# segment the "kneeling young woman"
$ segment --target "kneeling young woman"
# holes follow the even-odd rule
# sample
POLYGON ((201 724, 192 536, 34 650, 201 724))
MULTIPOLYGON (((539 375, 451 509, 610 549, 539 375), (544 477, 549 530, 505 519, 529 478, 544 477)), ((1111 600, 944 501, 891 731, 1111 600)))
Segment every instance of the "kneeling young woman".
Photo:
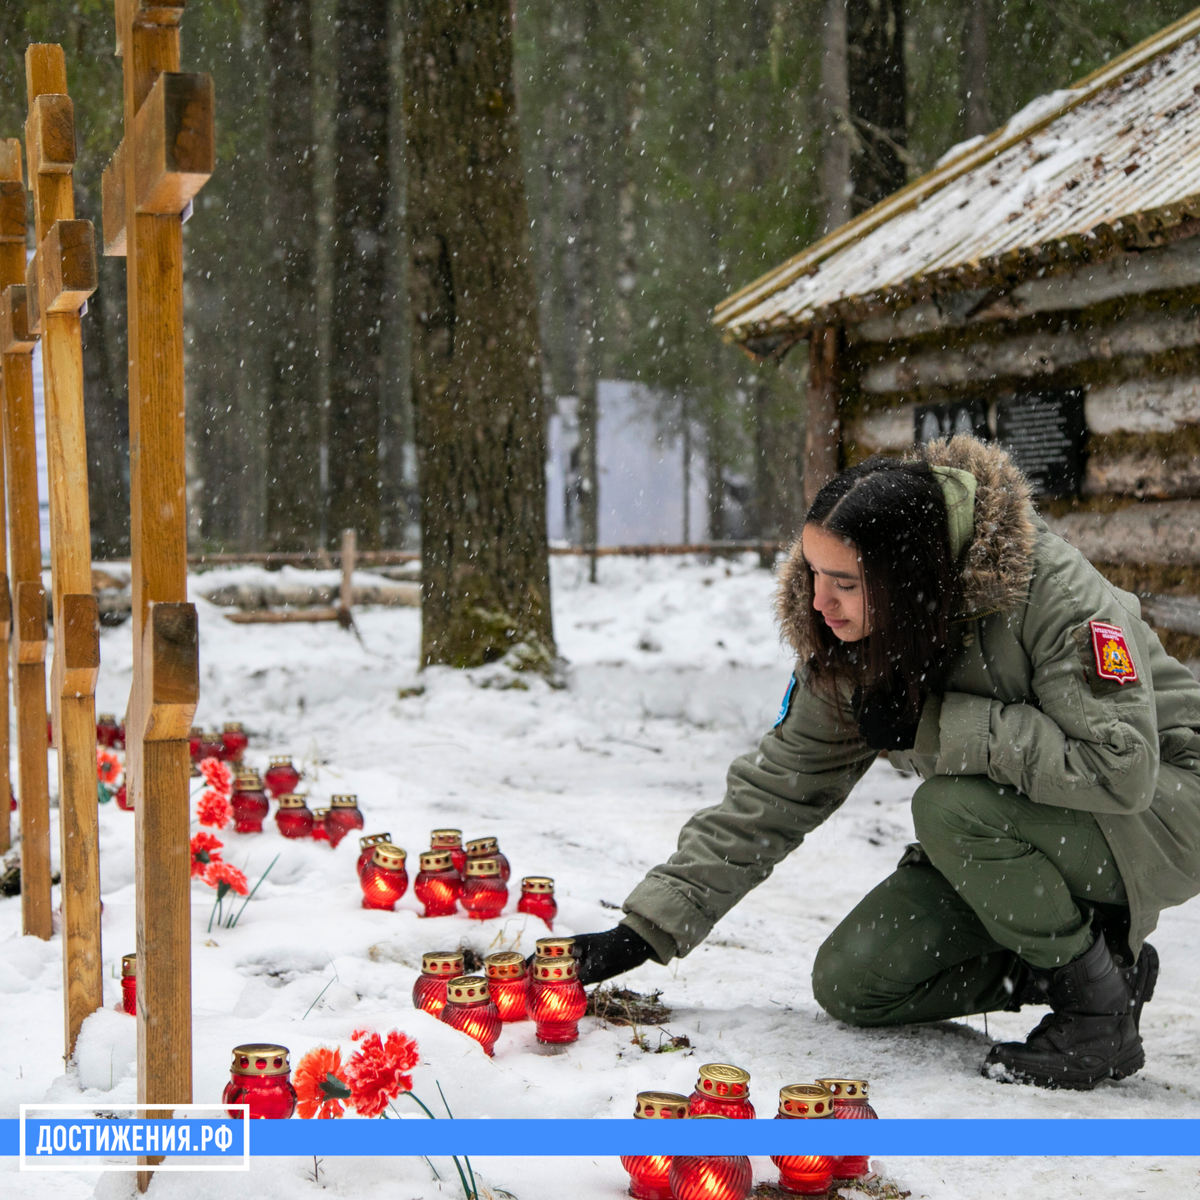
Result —
POLYGON ((652 959, 664 963, 689 953, 724 915, 841 805, 879 752, 924 777, 911 802, 918 842, 909 847, 894 873, 866 896, 821 946, 813 967, 814 996, 829 1013, 854 1026, 893 1026, 1042 1003, 1052 1010, 1022 1043, 994 1044, 982 1069, 995 1077, 1079 1089, 1132 1074, 1145 1063, 1138 1023, 1157 979, 1158 955, 1145 941, 1162 910, 1200 893, 1200 687, 1141 618, 1137 598, 1114 587, 1036 516, 1022 475, 1000 449, 963 436, 926 446, 917 460, 872 460, 841 473, 820 491, 782 574, 777 611, 799 661, 778 722, 756 751, 732 763, 724 803, 697 813, 681 830, 677 852, 633 889, 617 929, 576 939, 582 979, 595 983, 652 959))

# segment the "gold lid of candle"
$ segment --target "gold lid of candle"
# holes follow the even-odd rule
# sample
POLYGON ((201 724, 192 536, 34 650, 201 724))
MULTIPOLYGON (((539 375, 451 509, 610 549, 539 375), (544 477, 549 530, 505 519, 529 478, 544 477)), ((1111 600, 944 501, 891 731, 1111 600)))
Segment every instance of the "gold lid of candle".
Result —
POLYGON ((280 809, 299 809, 307 807, 306 803, 307 797, 300 794, 289 793, 278 796, 277 798, 280 809))
POLYGON ((434 829, 431 834, 431 848, 437 849, 448 848, 457 849, 462 847, 462 834, 460 829, 434 829))
POLYGON ((223 725, 223 732, 244 732, 244 725, 240 722, 225 722, 223 725))
POLYGON ((322 821, 330 814, 331 809, 327 808, 322 808, 313 810, 314 820, 322 821))
POLYGON ((524 978, 525 974, 524 958, 520 953, 513 951, 503 951, 486 956, 484 960, 487 979, 491 981, 518 980, 524 978))
POLYGON ((230 1071, 235 1074, 255 1076, 274 1076, 285 1075, 290 1072, 289 1053, 288 1048, 282 1046, 269 1044, 248 1044, 235 1047, 232 1052, 233 1059, 230 1071))
POLYGON ((521 882, 522 892, 529 894, 554 894, 554 880, 549 877, 532 876, 523 878, 521 882))
POLYGON ((498 840, 494 836, 470 840, 466 844, 466 850, 469 856, 476 857, 484 857, 494 855, 498 850, 498 840))
POLYGON ((122 977, 132 976, 136 976, 136 961, 137 957, 136 953, 122 955, 122 977))
POLYGON ((635 1119, 680 1119, 687 1117, 688 1103, 686 1096, 668 1092, 648 1091, 637 1093, 635 1115, 635 1119))
POLYGON ((330 797, 331 808, 357 809, 358 804, 356 795, 335 795, 330 797))
POLYGON ((458 977, 449 981, 447 985, 447 1001, 462 1005, 472 1005, 486 1002, 490 999, 486 980, 483 976, 468 975, 458 977))
POLYGON ((868 1096, 868 1081, 864 1080, 823 1078, 816 1080, 816 1083, 828 1089, 835 1099, 859 1099, 866 1100, 868 1096))
POLYGON ((378 834, 367 835, 359 838, 360 845, 360 849, 364 850, 370 847, 383 843, 390 843, 391 836, 390 833, 376 833, 378 834))
POLYGON ((419 853, 420 870, 432 872, 444 871, 453 867, 453 859, 449 850, 438 849, 419 853))
POLYGON ((97 721, 100 724, 116 724, 116 719, 114 714, 108 713, 103 713, 98 716, 97 721))
POLYGON ((375 865, 388 870, 397 871, 404 869, 407 855, 404 849, 387 842, 379 842, 374 847, 371 862, 375 865))
POLYGON ((189 730, 189 738, 197 738, 203 736, 203 729, 199 726, 192 726, 189 730))
POLYGON ((233 791, 256 791, 261 790, 261 781, 257 773, 252 770, 240 770, 233 782, 233 791))
POLYGON ((422 972, 426 974, 434 974, 453 978, 461 975, 464 968, 464 959, 461 951, 435 951, 422 954, 422 972))
POLYGON ((576 979, 577 975, 577 961, 572 957, 562 958, 535 958, 533 966, 533 976, 535 980, 542 982, 564 982, 576 979))
POLYGON ((721 1063, 703 1064, 699 1069, 699 1078, 697 1084, 697 1090, 704 1094, 724 1098, 738 1098, 747 1096, 750 1079, 749 1073, 740 1067, 721 1063))
POLYGON ((281 756, 271 756, 269 760, 270 766, 292 766, 291 755, 283 755, 281 756))
POLYGON ((824 1118, 833 1116, 833 1099, 832 1094, 827 1087, 820 1085, 793 1084, 780 1088, 778 1112, 781 1116, 793 1118, 824 1118))
POLYGON ((535 952, 538 958, 573 958, 572 952, 575 942, 573 937, 558 936, 538 939, 535 943, 535 952))
POLYGON ((466 873, 467 877, 488 878, 499 878, 501 874, 501 866, 498 860, 494 858, 476 858, 467 860, 466 867, 466 873))

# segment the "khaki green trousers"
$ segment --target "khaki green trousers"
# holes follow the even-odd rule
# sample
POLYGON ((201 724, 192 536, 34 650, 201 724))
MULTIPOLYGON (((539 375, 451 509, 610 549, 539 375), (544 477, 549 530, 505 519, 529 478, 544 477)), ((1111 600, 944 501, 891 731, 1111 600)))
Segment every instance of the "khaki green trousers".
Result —
POLYGON ((813 995, 828 1013, 852 1025, 875 1026, 931 1021, 1005 1008, 1009 1004, 1021 960, 1036 968, 1052 968, 1073 961, 1093 944, 1095 915, 1102 912, 1118 928, 1128 912, 1124 886, 1103 833, 1090 813, 1038 804, 982 776, 938 776, 919 786, 912 800, 914 821, 920 845, 909 849, 896 871, 863 899, 819 949, 813 968, 813 995))

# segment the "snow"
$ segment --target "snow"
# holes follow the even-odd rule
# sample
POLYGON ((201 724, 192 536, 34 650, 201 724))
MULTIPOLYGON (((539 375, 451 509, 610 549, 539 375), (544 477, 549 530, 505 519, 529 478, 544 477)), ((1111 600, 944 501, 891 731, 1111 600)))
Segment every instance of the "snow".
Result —
MULTIPOLYGON (((629 1117, 637 1090, 691 1091, 701 1062, 728 1061, 748 1068, 760 1117, 773 1116, 778 1087, 826 1075, 867 1077, 882 1117, 1194 1117, 1200 1115, 1194 996, 1200 983, 1200 909, 1169 910, 1154 940, 1164 960, 1157 995, 1142 1019, 1149 1065, 1133 1079, 1083 1094, 996 1084, 977 1073, 989 1043, 982 1018, 892 1030, 852 1030, 827 1017, 812 1000, 809 972, 817 945, 862 895, 888 874, 913 835, 908 803, 915 782, 879 762, 843 808, 683 961, 639 968, 623 982, 643 992, 660 989, 673 1014, 664 1027, 691 1040, 691 1051, 644 1053, 624 1030, 584 1019, 579 1042, 561 1057, 537 1055, 531 1025, 505 1028, 492 1061, 472 1042, 412 1008, 410 994, 422 951, 457 946, 530 949, 542 926, 512 912, 492 922, 420 918, 410 889, 395 914, 363 911, 354 868, 358 845, 285 842, 273 829, 259 836, 222 833, 227 858, 256 879, 278 852, 280 859, 235 929, 208 928, 212 891, 193 885, 194 1100, 216 1102, 226 1081, 230 1048, 244 1041, 280 1041, 298 1058, 320 1043, 350 1049, 353 1029, 402 1030, 420 1042, 414 1092, 436 1107, 438 1081, 457 1117, 629 1117)), ((201 632, 202 694, 198 723, 242 720, 252 735, 249 762, 290 751, 304 767, 313 807, 334 792, 357 792, 369 832, 389 830, 414 858, 435 826, 460 825, 466 837, 497 835, 518 877, 541 872, 556 877, 560 914, 555 933, 603 930, 642 873, 668 855, 688 814, 721 798, 725 768, 771 725, 792 666, 771 621, 772 578, 750 557, 734 561, 601 559, 599 585, 586 583, 586 562, 568 558, 553 561, 556 634, 570 666, 565 690, 496 667, 418 672, 419 612, 402 609, 360 611, 361 642, 334 626, 234 626, 200 596, 223 572, 194 577, 201 632)), ((14 1117, 21 1101, 136 1100, 134 1022, 118 1012, 120 956, 134 948, 133 816, 107 804, 100 812, 106 1007, 86 1021, 75 1062, 62 1070, 60 943, 20 937, 18 900, 0 900, 0 981, 6 1038, 0 1073, 0 1117, 14 1117)), ((1200 1195, 1200 1176, 1192 1159, 896 1159, 876 1164, 881 1174, 915 1197, 990 1200, 997 1196, 1200 1195)), ((331 1195, 428 1200, 461 1194, 449 1163, 435 1159, 440 1185, 422 1159, 326 1159, 315 1184, 310 1159, 255 1160, 252 1185, 261 1200, 331 1195)), ((483 1183, 525 1199, 623 1196, 627 1179, 617 1160, 489 1159, 474 1162, 483 1183)), ((133 1196, 129 1175, 21 1175, 9 1159, 1 1187, 10 1199, 133 1196)), ((129 626, 103 631, 98 709, 122 712, 131 676, 129 626)), ((156 1175, 149 1195, 193 1200, 246 1194, 242 1176, 156 1175)), ((1021 1038, 1041 1013, 992 1015, 991 1035, 1021 1038)), ((755 1159, 756 1180, 775 1178, 768 1159, 755 1159)))

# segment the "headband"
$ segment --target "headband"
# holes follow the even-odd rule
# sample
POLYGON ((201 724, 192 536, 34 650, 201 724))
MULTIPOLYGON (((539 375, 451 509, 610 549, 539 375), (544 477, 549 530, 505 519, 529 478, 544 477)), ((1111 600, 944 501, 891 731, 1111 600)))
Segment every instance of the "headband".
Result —
POLYGON ((945 466, 932 466, 932 470, 941 487, 946 507, 949 545, 952 560, 957 560, 962 551, 974 534, 974 511, 977 481, 969 471, 945 466))

